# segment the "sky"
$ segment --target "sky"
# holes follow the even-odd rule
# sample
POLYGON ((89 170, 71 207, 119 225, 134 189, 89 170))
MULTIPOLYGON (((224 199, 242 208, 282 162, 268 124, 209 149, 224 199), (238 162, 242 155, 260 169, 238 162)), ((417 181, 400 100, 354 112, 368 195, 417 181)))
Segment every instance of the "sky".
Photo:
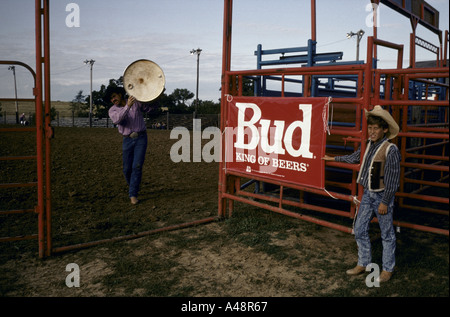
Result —
MULTIPOLYGON (((201 48, 199 67, 199 99, 217 102, 220 97, 222 58, 223 13, 224 1, 219 0, 50 0, 50 47, 51 101, 72 101, 80 90, 87 96, 90 90, 90 66, 84 61, 93 59, 93 90, 99 90, 102 85, 108 85, 109 79, 118 79, 131 63, 139 59, 152 60, 163 69, 166 80, 166 93, 171 94, 175 88, 188 89, 195 94, 197 78, 197 56, 189 54, 192 49, 201 48)), ((310 0, 234 0, 231 70, 256 69, 256 59, 254 52, 260 43, 264 49, 296 47, 306 46, 311 36, 310 0)), ((344 61, 356 61, 356 37, 346 38, 347 32, 365 31, 360 43, 360 59, 365 59, 366 54, 367 36, 372 36, 372 28, 368 23, 370 0, 316 0, 316 36, 318 53, 342 51, 344 61)), ((0 0, 0 60, 12 60, 24 62, 35 69, 35 0, 0 0)), ((378 38, 405 46, 403 66, 409 64, 409 35, 412 31, 409 19, 380 4, 378 38)), ((33 81, 29 72, 19 65, 15 67, 18 98, 32 98, 33 81)), ((0 98, 14 98, 14 76, 8 65, 0 65, 0 98)), ((440 30, 449 30, 449 0, 426 0, 429 4, 440 12, 440 30)), ((378 49, 379 67, 392 68, 396 64, 392 50, 378 49)), ((439 47, 439 41, 437 36, 419 24, 416 34, 439 47)), ((431 60, 436 57, 427 50, 417 47, 417 60, 431 60)))

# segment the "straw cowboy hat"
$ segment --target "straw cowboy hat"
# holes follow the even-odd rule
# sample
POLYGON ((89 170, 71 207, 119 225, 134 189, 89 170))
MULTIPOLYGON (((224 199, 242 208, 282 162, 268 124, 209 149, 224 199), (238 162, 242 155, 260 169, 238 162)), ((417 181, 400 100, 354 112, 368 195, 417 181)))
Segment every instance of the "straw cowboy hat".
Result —
POLYGON ((377 105, 370 111, 365 110, 366 120, 371 114, 371 116, 375 116, 380 117, 387 123, 389 127, 386 136, 388 139, 392 139, 396 137, 398 135, 399 131, 399 127, 398 125, 388 111, 384 110, 380 105, 377 105))

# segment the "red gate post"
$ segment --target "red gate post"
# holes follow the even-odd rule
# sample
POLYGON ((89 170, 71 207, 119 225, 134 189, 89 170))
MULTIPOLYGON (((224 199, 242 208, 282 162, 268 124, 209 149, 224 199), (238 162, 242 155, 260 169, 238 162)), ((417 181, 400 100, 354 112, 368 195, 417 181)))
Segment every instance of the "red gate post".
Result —
POLYGON ((35 88, 36 108, 36 129, 37 163, 38 193, 38 204, 35 211, 38 213, 38 234, 39 256, 40 258, 44 257, 45 252, 44 241, 44 174, 44 161, 43 152, 44 146, 43 112, 42 102, 43 98, 42 91, 42 59, 41 54, 42 50, 41 29, 41 9, 40 0, 35 0, 35 46, 36 68, 36 84, 35 88))

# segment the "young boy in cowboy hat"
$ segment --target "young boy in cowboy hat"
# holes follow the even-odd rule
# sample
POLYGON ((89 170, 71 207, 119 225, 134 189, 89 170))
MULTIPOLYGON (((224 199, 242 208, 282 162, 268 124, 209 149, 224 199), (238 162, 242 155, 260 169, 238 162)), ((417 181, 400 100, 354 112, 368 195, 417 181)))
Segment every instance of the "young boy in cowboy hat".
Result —
MULTIPOLYGON (((364 272, 366 266, 371 263, 371 244, 369 236, 369 224, 374 215, 376 216, 380 227, 383 249, 382 257, 383 269, 377 281, 382 282, 388 281, 392 276, 395 264, 396 239, 393 224, 393 216, 394 196, 399 186, 400 164, 401 157, 397 146, 388 141, 395 138, 399 131, 399 127, 389 112, 376 105, 373 110, 366 112, 369 139, 363 158, 357 182, 363 186, 364 191, 356 218, 354 231, 358 249, 358 262, 355 267, 347 271, 347 275, 356 275, 364 272)), ((350 155, 331 157, 327 155, 322 159, 355 164, 360 162, 361 152, 360 149, 350 155)))

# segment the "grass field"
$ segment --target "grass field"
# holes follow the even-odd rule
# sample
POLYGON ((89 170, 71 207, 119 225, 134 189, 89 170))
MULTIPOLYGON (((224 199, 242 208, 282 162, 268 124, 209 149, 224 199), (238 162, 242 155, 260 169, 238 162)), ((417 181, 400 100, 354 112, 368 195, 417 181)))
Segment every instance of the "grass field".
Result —
MULTIPOLYGON (((405 229, 397 235, 397 265, 393 279, 380 287, 368 287, 365 282, 369 273, 349 278, 344 272, 355 265, 357 257, 356 245, 352 235, 237 203, 232 218, 193 227, 150 235, 141 238, 102 244, 89 248, 55 254, 49 258, 39 259, 36 240, 0 243, 0 297, 46 297, 50 296, 77 297, 129 296, 134 297, 433 297, 449 297, 449 237, 405 229), (69 288, 64 281, 69 273, 65 270, 68 263, 76 263, 80 269, 80 287, 69 288)), ((115 129, 56 128, 52 146, 52 233, 54 246, 59 247, 136 233, 215 216, 217 212, 218 163, 173 163, 168 155, 175 140, 169 139, 170 131, 149 131, 149 145, 145 164, 139 205, 134 206, 129 203, 121 168, 121 138, 115 129)), ((31 134, 23 133, 3 134, 0 139, 0 156, 31 154, 36 143, 31 134)), ((2 215, 0 219, 0 237, 37 232, 36 216, 2 215)), ((36 195, 30 188, 24 191, 0 189, 1 210, 35 206, 36 195)), ((1 161, 1 183, 35 178, 35 166, 31 162, 19 167, 13 162, 1 161)), ((373 261, 381 266, 381 242, 377 237, 377 226, 373 226, 373 261)))

